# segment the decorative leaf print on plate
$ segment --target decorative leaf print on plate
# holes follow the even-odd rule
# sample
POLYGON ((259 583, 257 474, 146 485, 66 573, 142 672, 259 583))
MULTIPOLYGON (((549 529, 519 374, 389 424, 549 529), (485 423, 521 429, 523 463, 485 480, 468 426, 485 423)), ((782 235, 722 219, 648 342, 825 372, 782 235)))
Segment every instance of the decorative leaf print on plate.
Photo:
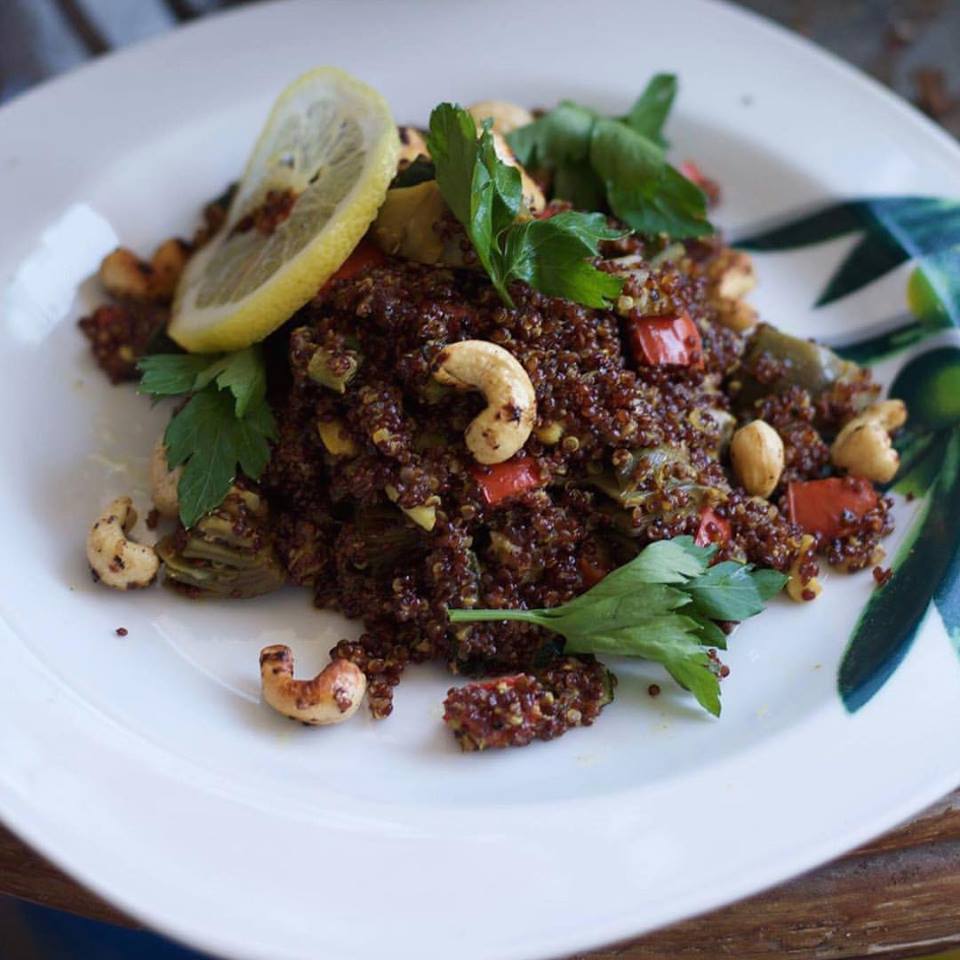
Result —
POLYGON ((897 440, 902 466, 893 489, 900 494, 927 495, 892 563, 895 576, 881 589, 873 591, 853 630, 839 673, 838 684, 843 702, 851 712, 860 708, 880 689, 905 656, 933 599, 955 644, 960 631, 960 571, 955 549, 960 536, 960 512, 955 508, 960 500, 960 348, 949 346, 919 354, 901 369, 889 393, 906 401, 911 418, 908 427, 897 440))
POLYGON ((914 317, 893 317, 879 323, 882 332, 862 340, 834 347, 845 357, 865 365, 899 352, 941 329, 960 326, 960 201, 928 197, 876 197, 836 202, 806 213, 786 217, 769 227, 734 241, 736 246, 759 252, 795 249, 855 233, 863 236, 835 270, 814 305, 825 306, 859 290, 908 261, 918 261, 908 284, 908 302, 914 317))
MULTIPOLYGON (((895 442, 901 456, 901 468, 892 490, 924 499, 891 565, 895 575, 882 589, 873 592, 854 628, 839 670, 838 685, 843 704, 853 713, 869 701, 892 674, 906 654, 933 600, 954 645, 960 650, 960 558, 955 554, 960 534, 960 384, 960 348, 950 345, 915 354, 900 370, 888 393, 906 402, 911 420, 895 442)), ((863 236, 830 277, 814 306, 820 307, 850 295, 911 260, 916 262, 907 285, 907 303, 912 314, 880 321, 876 334, 835 347, 838 353, 861 364, 871 364, 912 347, 938 331, 960 328, 960 201, 925 197, 876 197, 837 202, 800 215, 789 216, 770 227, 739 240, 735 245, 758 252, 790 250, 859 232, 863 236)))

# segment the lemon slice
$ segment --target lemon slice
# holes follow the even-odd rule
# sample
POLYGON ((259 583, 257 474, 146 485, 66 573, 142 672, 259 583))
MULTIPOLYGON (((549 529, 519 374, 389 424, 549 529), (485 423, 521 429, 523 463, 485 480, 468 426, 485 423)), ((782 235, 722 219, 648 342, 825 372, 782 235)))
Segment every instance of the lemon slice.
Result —
POLYGON ((253 150, 221 231, 189 261, 178 287, 168 334, 188 351, 205 352, 240 349, 265 337, 305 304, 348 257, 374 219, 394 175, 400 146, 396 127, 386 102, 377 92, 337 68, 321 67, 302 76, 281 93, 253 150), (272 200, 281 213, 272 230, 262 215, 272 200))

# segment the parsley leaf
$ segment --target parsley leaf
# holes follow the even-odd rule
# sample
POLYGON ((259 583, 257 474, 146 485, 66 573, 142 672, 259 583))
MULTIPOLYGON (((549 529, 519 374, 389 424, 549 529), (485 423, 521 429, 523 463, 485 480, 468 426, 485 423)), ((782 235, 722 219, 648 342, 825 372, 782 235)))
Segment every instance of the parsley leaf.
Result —
POLYGON ((428 141, 440 191, 451 211, 464 227, 481 263, 504 302, 513 305, 507 286, 512 280, 522 280, 550 296, 563 297, 591 307, 604 307, 619 293, 624 279, 597 270, 588 260, 597 255, 600 241, 622 236, 622 232, 608 228, 602 215, 569 212, 544 220, 521 220, 522 186, 519 171, 498 159, 488 122, 478 132, 472 116, 460 107, 444 102, 431 113, 428 141))
POLYGON ((513 131, 507 138, 522 165, 553 170, 554 195, 570 200, 577 208, 598 209, 604 204, 635 231, 645 235, 666 234, 676 239, 699 237, 714 232, 706 217, 706 199, 702 191, 665 161, 662 128, 676 93, 676 79, 669 75, 656 75, 623 119, 605 118, 589 109, 566 100, 531 124, 513 131))
POLYGON ((230 354, 160 354, 144 357, 139 364, 142 375, 137 392, 154 396, 175 396, 199 391, 215 380, 221 388, 230 390, 235 397, 237 418, 242 417, 251 402, 262 400, 266 390, 265 373, 259 351, 252 346, 230 354))
POLYGON ((190 354, 157 354, 144 357, 139 361, 138 367, 142 375, 138 388, 138 393, 151 395, 156 397, 179 395, 193 391, 197 378, 211 365, 211 357, 206 355, 190 354))
POLYGON ((568 211, 545 220, 532 220, 517 224, 507 232, 504 259, 509 266, 506 279, 521 279, 547 295, 569 299, 590 307, 603 308, 620 293, 623 282, 622 278, 598 270, 586 259, 597 254, 599 240, 618 238, 620 232, 609 229, 602 214, 584 214, 568 211))
POLYGON ((651 140, 663 149, 668 145, 662 135, 662 130, 676 96, 678 87, 676 75, 670 74, 657 74, 648 82, 647 86, 635 102, 627 115, 623 118, 623 122, 638 133, 651 140))
POLYGON ((235 414, 238 419, 243 418, 249 407, 262 403, 266 392, 266 376, 261 356, 251 346, 235 353, 228 355, 222 369, 215 379, 221 389, 229 390, 233 394, 235 401, 235 414))
POLYGON ((608 202, 613 213, 639 233, 649 235, 663 233, 678 239, 702 236, 713 231, 705 218, 706 202, 702 190, 664 161, 661 149, 650 140, 618 121, 600 118, 595 125, 591 140, 591 165, 604 183, 608 202))
POLYGON ((270 459, 269 441, 277 435, 272 413, 265 400, 266 376, 259 348, 250 347, 235 353, 218 355, 177 354, 146 357, 139 364, 143 374, 138 391, 155 396, 193 395, 172 418, 164 435, 169 467, 185 466, 178 487, 181 520, 187 528, 221 503, 236 478, 238 465, 248 477, 258 479, 270 459))
POLYGON ((512 620, 531 623, 565 637, 564 652, 633 656, 658 662, 714 716, 720 715, 720 695, 716 664, 705 652, 704 646, 726 649, 726 636, 715 620, 742 620, 761 612, 767 599, 784 586, 787 578, 773 570, 754 570, 751 565, 728 561, 708 566, 716 547, 698 547, 689 536, 650 544, 630 562, 618 568, 585 593, 560 607, 536 610, 504 609, 447 611, 451 623, 512 620))
POLYGON ((576 207, 583 210, 600 210, 604 202, 604 184, 591 167, 589 159, 590 134, 598 115, 592 111, 569 101, 562 101, 549 115, 549 123, 534 122, 509 134, 508 140, 520 163, 529 168, 552 168, 554 172, 554 194, 568 200, 576 207))

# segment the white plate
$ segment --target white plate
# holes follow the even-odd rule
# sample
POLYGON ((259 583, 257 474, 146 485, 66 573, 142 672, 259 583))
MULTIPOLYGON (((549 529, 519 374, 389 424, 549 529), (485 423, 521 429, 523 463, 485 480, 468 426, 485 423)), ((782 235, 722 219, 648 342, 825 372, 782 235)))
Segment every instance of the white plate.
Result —
MULTIPOLYGON (((117 236, 141 251, 173 232, 189 233, 199 206, 235 176, 274 96, 290 79, 317 63, 337 63, 384 91, 400 121, 422 121, 435 101, 502 97, 548 105, 567 95, 608 110, 622 110, 655 70, 677 70, 683 91, 670 131, 678 158, 694 157, 725 186, 718 218, 729 228, 849 193, 960 195, 960 151, 948 138, 879 87, 803 42, 733 9, 704 2, 361 3, 264 5, 209 21, 93 65, 17 100, 0 112, 0 277, 5 287, 0 324, 0 441, 7 452, 0 482, 5 548, 0 555, 0 813, 8 825, 84 883, 148 923, 205 949, 235 958, 368 960, 376 956, 505 960, 561 955, 631 936, 748 894, 832 857, 912 814, 959 782, 960 664, 936 613, 930 616, 898 671, 864 709, 848 714, 836 693, 837 670, 851 626, 871 591, 871 577, 828 576, 824 598, 802 609, 780 602, 735 635, 723 719, 714 723, 671 687, 655 702, 644 692, 657 671, 636 665, 623 669, 618 698, 593 729, 573 732, 558 742, 486 755, 459 755, 440 723, 440 702, 451 679, 438 668, 417 669, 399 688, 394 717, 319 731, 294 727, 258 704, 257 651, 265 642, 290 642, 305 673, 320 664, 332 641, 356 628, 311 608, 307 593, 292 591, 259 602, 192 604, 161 590, 125 597, 92 585, 82 555, 83 532, 108 493, 134 491, 143 503, 146 456, 166 414, 101 380, 72 321, 96 299, 87 277, 117 236)), ((759 257, 759 307, 772 322, 805 334, 848 332, 889 313, 890 297, 902 300, 903 271, 823 311, 809 304, 851 239, 799 252, 759 257)))

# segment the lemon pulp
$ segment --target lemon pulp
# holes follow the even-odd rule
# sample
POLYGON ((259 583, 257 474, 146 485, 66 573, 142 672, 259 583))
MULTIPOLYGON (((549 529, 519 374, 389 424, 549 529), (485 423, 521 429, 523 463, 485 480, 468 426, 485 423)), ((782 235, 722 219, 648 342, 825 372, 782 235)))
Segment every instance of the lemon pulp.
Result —
POLYGON ((386 101, 375 91, 337 68, 325 67, 309 72, 295 81, 280 95, 254 148, 221 231, 189 261, 177 290, 169 333, 185 350, 204 352, 239 349, 265 337, 305 304, 348 257, 375 217, 395 172, 400 140, 386 101), (256 213, 278 199, 286 201, 283 215, 271 229, 262 229, 256 225, 256 213))

